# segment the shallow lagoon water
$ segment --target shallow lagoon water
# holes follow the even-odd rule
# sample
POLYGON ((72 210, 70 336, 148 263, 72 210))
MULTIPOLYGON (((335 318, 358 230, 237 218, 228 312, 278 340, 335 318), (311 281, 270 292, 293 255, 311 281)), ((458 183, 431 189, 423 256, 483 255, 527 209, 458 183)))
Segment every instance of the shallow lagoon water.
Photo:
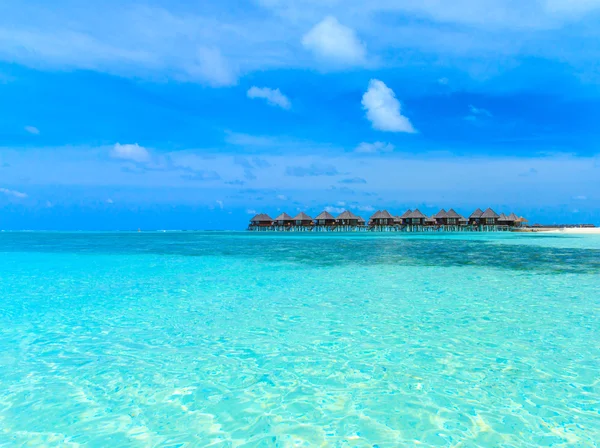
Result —
POLYGON ((217 447, 324 446, 355 447, 436 446, 595 446, 600 436, 600 238, 594 236, 490 234, 452 235, 275 235, 176 232, 171 233, 0 233, 0 446, 213 446, 217 447))

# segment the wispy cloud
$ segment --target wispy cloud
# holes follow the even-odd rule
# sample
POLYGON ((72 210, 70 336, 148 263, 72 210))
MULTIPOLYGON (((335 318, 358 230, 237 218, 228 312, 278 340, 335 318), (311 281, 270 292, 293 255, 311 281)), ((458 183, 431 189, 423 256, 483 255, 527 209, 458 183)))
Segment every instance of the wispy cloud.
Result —
POLYGON ((375 210, 373 206, 369 205, 357 205, 356 208, 357 210, 366 212, 370 212, 375 210))
POLYGON ((238 186, 242 186, 246 184, 246 182, 239 179, 234 179, 236 180, 226 181, 225 180, 225 184, 230 185, 238 186))
POLYGON ((358 177, 354 177, 352 178, 348 178, 340 180, 339 183, 346 184, 365 184, 368 182, 363 178, 358 177))
POLYGON ((346 210, 342 207, 331 206, 327 206, 323 209, 326 211, 333 214, 339 214, 345 211, 346 210))
POLYGON ((191 181, 201 181, 199 182, 207 181, 211 181, 220 180, 221 176, 215 171, 209 170, 195 170, 181 175, 182 178, 191 181))
POLYGON ((259 136, 241 133, 228 132, 225 139, 227 143, 234 145, 243 146, 272 146, 277 144, 277 140, 271 137, 265 136, 259 136))
POLYGON ((376 79, 372 79, 367 90, 362 98, 363 109, 365 109, 367 118, 371 122, 374 129, 382 131, 395 132, 415 133, 416 132, 409 119, 401 114, 401 106, 393 91, 381 81, 376 79))
POLYGON ((25 131, 31 134, 35 135, 39 135, 40 133, 39 129, 37 127, 31 126, 25 126, 25 131))
POLYGON ((492 117, 492 113, 487 110, 483 108, 479 108, 472 105, 469 105, 469 109, 472 115, 479 116, 492 117))
POLYGON ((189 65, 186 68, 187 75, 191 75, 196 78, 204 80, 209 84, 215 87, 227 86, 235 84, 237 80, 237 75, 234 70, 224 58, 219 49, 215 48, 200 48, 197 52, 195 60, 189 65))
POLYGON ((356 153, 379 153, 392 152, 396 148, 390 143, 386 143, 377 141, 379 142, 369 143, 363 142, 359 144, 355 150, 356 153))
POLYGON ((526 171, 519 174, 520 177, 528 177, 535 176, 538 174, 538 170, 532 167, 533 168, 530 168, 526 171))
POLYGON ((252 99, 258 98, 265 99, 268 104, 272 106, 276 106, 280 107, 284 109, 291 109, 291 102, 278 88, 276 89, 266 88, 268 87, 261 88, 254 86, 247 91, 247 96, 252 99))
POLYGON ((323 60, 336 63, 349 64, 362 64, 366 56, 366 47, 358 38, 354 30, 341 24, 334 16, 328 16, 316 25, 302 37, 302 43, 303 46, 314 53, 323 60))
POLYGON ((117 159, 128 160, 140 163, 144 163, 149 161, 151 157, 149 151, 145 148, 137 144, 124 144, 116 143, 110 152, 110 156, 117 159))
POLYGON ((286 174, 289 176, 301 177, 322 176, 334 176, 340 174, 336 168, 332 165, 313 163, 307 167, 299 166, 290 166, 286 168, 286 174))
POLYGON ((23 199, 28 197, 29 196, 25 193, 18 191, 5 188, 0 188, 0 193, 1 193, 7 196, 19 199, 23 199))

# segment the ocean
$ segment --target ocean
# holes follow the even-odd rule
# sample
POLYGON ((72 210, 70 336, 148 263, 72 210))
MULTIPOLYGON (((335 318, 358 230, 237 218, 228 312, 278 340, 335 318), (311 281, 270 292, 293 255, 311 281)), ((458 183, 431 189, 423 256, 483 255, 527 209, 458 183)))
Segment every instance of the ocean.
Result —
POLYGON ((440 235, 308 234, 301 235, 200 232, 84 233, 8 233, 0 233, 0 446, 121 447, 391 447, 434 446, 489 447, 594 446, 600 441, 600 236, 588 236, 496 233, 440 235))

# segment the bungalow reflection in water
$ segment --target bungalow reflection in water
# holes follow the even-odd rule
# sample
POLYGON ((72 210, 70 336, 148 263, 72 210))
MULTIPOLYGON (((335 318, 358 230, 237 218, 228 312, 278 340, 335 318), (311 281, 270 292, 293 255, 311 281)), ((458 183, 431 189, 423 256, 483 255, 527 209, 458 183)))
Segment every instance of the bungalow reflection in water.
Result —
POLYGON ((266 214, 258 214, 251 219, 248 231, 282 231, 305 232, 359 232, 363 231, 388 232, 424 232, 447 231, 455 232, 468 231, 509 231, 523 226, 527 220, 512 213, 508 215, 498 214, 490 208, 484 211, 477 209, 467 218, 462 216, 453 209, 447 211, 443 209, 429 217, 417 209, 413 210, 408 210, 399 216, 395 216, 385 210, 375 212, 367 222, 361 217, 356 215, 350 211, 345 211, 335 217, 326 210, 313 218, 303 212, 293 217, 284 212, 274 219, 266 214))

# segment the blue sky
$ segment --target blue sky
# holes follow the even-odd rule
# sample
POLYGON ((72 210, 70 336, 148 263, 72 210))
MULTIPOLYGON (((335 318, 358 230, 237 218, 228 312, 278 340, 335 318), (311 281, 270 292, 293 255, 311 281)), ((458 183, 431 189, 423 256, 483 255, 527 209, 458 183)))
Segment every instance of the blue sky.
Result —
POLYGON ((537 222, 600 222, 600 0, 481 1, 351 0, 270 0, 209 2, 159 1, 48 2, 7 0, 0 4, 0 229, 243 229, 254 212, 339 211, 347 207, 366 217, 381 207, 398 214, 411 207, 430 213, 450 206, 468 215, 474 208, 492 206, 499 212, 515 212, 537 222))

